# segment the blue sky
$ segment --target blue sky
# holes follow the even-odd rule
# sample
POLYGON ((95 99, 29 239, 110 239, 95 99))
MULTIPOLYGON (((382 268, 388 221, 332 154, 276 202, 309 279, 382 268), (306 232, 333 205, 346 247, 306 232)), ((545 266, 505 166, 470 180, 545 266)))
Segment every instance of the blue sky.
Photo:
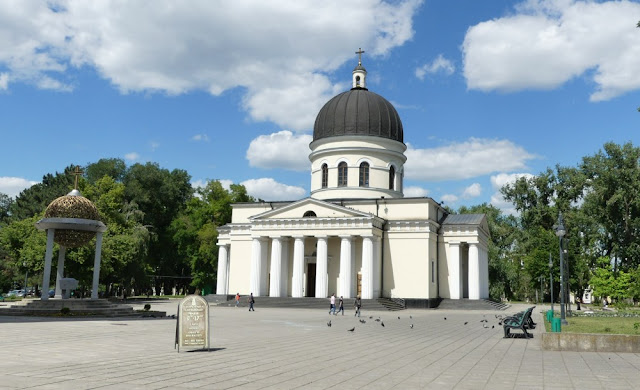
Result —
POLYGON ((508 211, 497 190, 519 175, 534 175, 555 164, 576 166, 583 156, 595 154, 607 141, 639 143, 640 69, 640 3, 635 1, 505 0, 371 1, 153 1, 130 2, 42 1, 2 1, 0 5, 0 190, 12 197, 50 172, 60 171, 70 164, 84 165, 109 157, 123 158, 129 164, 156 161, 162 168, 188 170, 195 186, 211 179, 244 184, 252 195, 268 200, 292 200, 307 197, 310 185, 308 149, 316 112, 333 96, 349 88, 358 47, 363 47, 369 89, 393 102, 403 121, 407 154, 405 195, 429 196, 452 207, 490 202, 508 211))

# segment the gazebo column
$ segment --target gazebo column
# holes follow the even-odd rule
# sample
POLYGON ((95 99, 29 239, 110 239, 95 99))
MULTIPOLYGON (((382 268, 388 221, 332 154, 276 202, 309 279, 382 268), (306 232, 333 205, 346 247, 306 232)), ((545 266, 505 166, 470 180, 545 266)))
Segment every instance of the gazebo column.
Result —
POLYGON ((227 286, 228 264, 228 249, 229 245, 219 245, 218 262, 217 283, 216 290, 216 294, 228 294, 227 286))
POLYGON ((351 273, 352 269, 352 241, 353 237, 349 235, 347 236, 340 236, 341 240, 340 261, 340 295, 346 298, 351 298, 352 281, 352 277, 351 273))
POLYGON ((54 241, 55 229, 47 229, 47 240, 45 258, 45 263, 43 273, 43 278, 42 289, 41 300, 46 301, 49 297, 48 290, 49 292, 49 285, 53 248, 54 241))
POLYGON ((93 281, 91 297, 92 300, 98 299, 99 278, 101 262, 101 252, 102 240, 103 232, 96 232, 96 242, 94 264, 93 277, 93 281))
POLYGON ((303 290, 304 268, 304 237, 294 237, 295 241, 294 243, 293 266, 293 272, 292 297, 303 297, 303 290))
POLYGON ((60 284, 60 280, 64 277, 64 266, 66 249, 64 246, 60 246, 58 260, 56 277, 55 298, 62 298, 62 292, 60 284))
POLYGON ((374 258, 374 250, 372 236, 363 236, 362 257, 362 275, 361 298, 364 299, 374 299, 373 293, 374 289, 373 282, 374 258))
POLYGON ((483 282, 482 281, 482 267, 481 265, 482 261, 479 256, 479 251, 478 244, 474 243, 469 243, 468 264, 469 264, 468 279, 468 283, 469 299, 480 299, 482 294, 481 291, 483 282))
POLYGON ((461 292, 462 287, 461 282, 461 272, 460 249, 460 243, 449 243, 449 257, 448 262, 449 272, 448 283, 449 281, 450 299, 460 299, 462 295, 461 292))
POLYGON ((316 281, 316 285, 315 298, 326 298, 328 295, 328 250, 327 246, 328 242, 328 238, 324 236, 317 237, 316 281))
POLYGON ((282 245, 280 237, 272 237, 271 256, 270 283, 269 296, 274 297, 282 297, 281 291, 282 263, 282 245))

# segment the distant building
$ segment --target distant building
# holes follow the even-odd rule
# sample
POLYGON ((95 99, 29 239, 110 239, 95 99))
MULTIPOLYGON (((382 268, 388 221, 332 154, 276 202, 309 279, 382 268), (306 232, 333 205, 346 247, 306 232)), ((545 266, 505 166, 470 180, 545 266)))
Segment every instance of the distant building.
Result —
POLYGON ((449 215, 440 204, 428 197, 404 198, 403 181, 406 146, 403 142, 403 127, 398 113, 390 102, 366 88, 366 71, 360 60, 352 73, 352 89, 336 96, 327 102, 317 116, 311 145, 311 197, 296 201, 233 204, 232 222, 219 229, 219 248, 217 294, 252 293, 256 296, 325 298, 333 294, 347 298, 359 296, 366 300, 380 297, 403 298, 415 306, 428 306, 437 298, 488 298, 488 242, 490 237, 485 214, 449 215))

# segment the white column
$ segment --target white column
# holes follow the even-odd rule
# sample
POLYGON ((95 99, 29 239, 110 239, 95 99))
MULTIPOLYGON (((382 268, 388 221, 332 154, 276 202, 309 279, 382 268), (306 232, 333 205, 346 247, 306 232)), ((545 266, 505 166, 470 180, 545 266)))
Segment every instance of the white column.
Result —
POLYGON ((482 289, 481 298, 485 299, 489 299, 489 281, 488 258, 488 249, 481 247, 481 270, 482 280, 481 278, 483 288, 482 289))
POLYGON ((374 254, 374 247, 373 243, 372 236, 363 236, 362 257, 362 292, 361 299, 372 299, 374 298, 373 294, 374 290, 373 286, 374 254))
POLYGON ((382 297, 382 266, 383 268, 382 260, 382 256, 381 249, 382 241, 381 237, 373 236, 374 248, 374 270, 373 274, 374 290, 374 298, 382 297))
POLYGON ((295 240, 294 245, 293 264, 292 297, 303 297, 303 290, 304 268, 304 237, 294 237, 295 240))
POLYGON ((325 236, 317 236, 317 257, 316 264, 317 262, 316 275, 316 289, 315 294, 316 298, 326 298, 328 295, 328 246, 327 244, 329 239, 325 236))
POLYGON ((217 280, 216 294, 228 294, 227 286, 228 264, 228 245, 219 245, 218 261, 217 280))
POLYGON ((290 240, 287 238, 281 238, 282 252, 282 268, 281 275, 282 273, 281 282, 281 292, 282 296, 288 296, 288 292, 289 268, 289 246, 290 240))
POLYGON ((49 296, 48 292, 49 290, 49 283, 51 267, 53 247, 54 241, 55 229, 47 229, 47 240, 45 258, 45 265, 44 267, 42 289, 41 300, 48 300, 49 296))
POLYGON ((448 262, 449 274, 448 279, 449 283, 450 297, 452 299, 460 299, 462 295, 461 292, 461 287, 460 247, 460 243, 449 243, 449 257, 448 262))
POLYGON ((479 249, 477 243, 469 243, 468 262, 468 283, 469 299, 480 299, 482 294, 481 295, 482 283, 482 262, 479 255, 479 249))
POLYGON ((103 232, 96 232, 96 242, 94 262, 93 279, 91 298, 93 300, 98 299, 99 279, 101 263, 101 252, 102 240, 103 232))
POLYGON ((264 245, 263 240, 259 237, 254 237, 252 240, 251 265, 250 278, 250 293, 253 293, 254 296, 260 296, 261 278, 262 273, 263 261, 261 257, 263 252, 262 248, 264 245))
POLYGON ((345 298, 352 298, 351 292, 352 284, 351 266, 352 260, 351 256, 352 252, 352 236, 340 236, 341 240, 340 261, 340 290, 339 294, 345 298))
POLYGON ((60 281, 64 276, 64 268, 65 256, 66 250, 64 246, 60 246, 59 252, 57 270, 56 277, 55 298, 61 298, 62 296, 60 281))
POLYGON ((274 297, 282 297, 281 290, 282 264, 282 246, 280 237, 272 237, 271 256, 270 277, 269 296, 274 297))
POLYGON ((351 244, 351 292, 350 297, 357 297, 357 274, 356 263, 357 259, 356 252, 356 245, 355 241, 356 237, 353 237, 351 244))

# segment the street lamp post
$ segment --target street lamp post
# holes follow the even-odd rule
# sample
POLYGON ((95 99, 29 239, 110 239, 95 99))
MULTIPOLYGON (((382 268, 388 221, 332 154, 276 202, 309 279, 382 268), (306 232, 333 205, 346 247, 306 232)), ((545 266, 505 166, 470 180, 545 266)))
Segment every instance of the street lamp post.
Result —
POLYGON ((566 233, 566 230, 563 222, 563 218, 561 213, 559 213, 558 221, 555 227, 556 234, 559 238, 560 267, 560 272, 561 304, 561 323, 564 325, 568 324, 565 315, 565 289, 566 287, 564 281, 564 260, 562 244, 562 240, 566 233))
POLYGON ((540 288, 540 302, 543 303, 544 303, 544 287, 545 277, 542 275, 539 276, 540 288))
POLYGON ((551 255, 551 253, 549 253, 549 259, 550 279, 550 294, 551 310, 553 313, 554 307, 553 302, 554 304, 553 285, 553 271, 552 266, 553 268, 553 263, 551 255))
POLYGON ((27 295, 27 291, 28 275, 28 269, 26 266, 26 262, 23 262, 23 266, 25 269, 25 275, 24 290, 24 297, 26 300, 27 295))

